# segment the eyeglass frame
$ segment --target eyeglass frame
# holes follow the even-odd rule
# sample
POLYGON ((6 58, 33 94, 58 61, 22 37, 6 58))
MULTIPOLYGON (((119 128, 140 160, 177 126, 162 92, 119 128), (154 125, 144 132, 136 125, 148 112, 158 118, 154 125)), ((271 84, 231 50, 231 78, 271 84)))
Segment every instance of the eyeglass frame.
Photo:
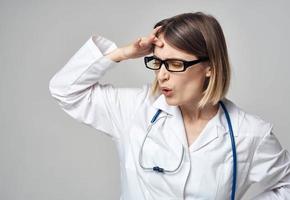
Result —
POLYGON ((203 57, 196 60, 191 61, 187 61, 180 59, 167 59, 163 60, 153 55, 154 56, 145 56, 144 59, 145 64, 146 68, 153 70, 159 70, 161 68, 162 64, 164 64, 167 70, 171 72, 182 72, 186 70, 187 68, 192 66, 203 61, 208 61, 209 59, 209 57, 203 57), (183 62, 183 70, 177 71, 175 71, 169 70, 169 67, 167 61, 179 61, 183 62), (152 59, 156 59, 160 61, 160 65, 159 68, 155 69, 153 69, 147 66, 147 62, 151 61, 152 59))

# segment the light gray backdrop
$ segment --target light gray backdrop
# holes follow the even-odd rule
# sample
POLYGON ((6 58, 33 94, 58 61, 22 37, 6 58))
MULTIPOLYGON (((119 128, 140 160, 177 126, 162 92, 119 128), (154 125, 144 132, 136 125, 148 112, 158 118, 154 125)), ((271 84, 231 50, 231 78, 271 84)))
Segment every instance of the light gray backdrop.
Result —
MULTIPOLYGON (((118 199, 120 194, 118 159, 115 145, 109 138, 93 129, 77 122, 62 111, 50 94, 48 88, 49 80, 87 40, 92 34, 99 34, 112 40, 119 46, 125 45, 138 37, 150 33, 155 23, 161 19, 185 12, 202 11, 212 14, 219 20, 225 34, 233 71, 232 83, 228 97, 245 110, 274 123, 274 131, 284 147, 290 149, 289 113, 290 109, 289 71, 290 23, 289 1, 210 1, 206 0, 178 1, 139 1, 86 0, 70 1, 58 0, 28 1, 0 0, 0 138, 0 200, 75 200, 118 199)), ((109 82, 119 86, 127 86, 138 87, 153 80, 153 73, 145 69, 142 58, 122 62, 104 76, 101 82, 109 82), (137 75, 126 77, 129 73, 137 75)), ((259 191, 259 186, 254 186, 249 191, 245 199, 259 191)))

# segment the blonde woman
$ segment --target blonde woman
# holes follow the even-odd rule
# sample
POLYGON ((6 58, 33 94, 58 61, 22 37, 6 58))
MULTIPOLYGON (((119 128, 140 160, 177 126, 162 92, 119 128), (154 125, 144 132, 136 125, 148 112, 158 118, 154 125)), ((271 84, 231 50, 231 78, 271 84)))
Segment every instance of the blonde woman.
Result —
POLYGON ((230 82, 231 70, 224 35, 219 23, 213 16, 200 12, 194 13, 184 13, 162 20, 155 25, 151 34, 145 37, 141 37, 124 47, 117 47, 115 43, 106 38, 99 35, 91 36, 87 41, 72 57, 62 69, 57 72, 51 80, 49 86, 51 94, 66 113, 80 122, 84 123, 110 136, 114 141, 119 152, 121 171, 122 191, 120 199, 125 200, 158 200, 181 199, 192 200, 196 199, 211 200, 240 199, 254 182, 262 182, 265 189, 263 193, 256 195, 254 199, 268 200, 279 199, 290 199, 290 159, 289 154, 280 144, 273 132, 273 125, 257 116, 246 112, 226 97, 230 82), (110 84, 102 84, 98 81, 108 70, 116 66, 119 62, 144 56, 144 67, 155 72, 155 79, 153 83, 146 83, 140 88, 117 88, 110 84))

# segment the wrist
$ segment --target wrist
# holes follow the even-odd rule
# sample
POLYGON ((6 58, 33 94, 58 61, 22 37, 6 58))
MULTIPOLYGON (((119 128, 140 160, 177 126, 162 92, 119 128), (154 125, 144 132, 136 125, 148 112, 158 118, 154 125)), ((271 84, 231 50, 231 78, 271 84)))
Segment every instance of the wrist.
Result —
POLYGON ((122 49, 120 48, 116 48, 116 49, 109 53, 110 54, 105 55, 106 57, 116 62, 119 62, 123 60, 127 59, 122 49))

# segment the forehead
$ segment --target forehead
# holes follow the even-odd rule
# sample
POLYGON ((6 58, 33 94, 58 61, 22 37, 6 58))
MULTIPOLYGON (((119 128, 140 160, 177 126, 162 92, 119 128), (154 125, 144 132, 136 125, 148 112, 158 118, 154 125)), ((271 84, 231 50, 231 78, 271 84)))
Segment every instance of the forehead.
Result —
POLYGON ((153 55, 154 55, 163 60, 168 59, 177 59, 188 60, 188 61, 197 59, 197 57, 192 54, 187 54, 189 53, 180 50, 174 47, 169 45, 165 40, 163 36, 163 34, 159 34, 158 39, 163 42, 163 46, 162 47, 154 46, 153 51, 153 55))

